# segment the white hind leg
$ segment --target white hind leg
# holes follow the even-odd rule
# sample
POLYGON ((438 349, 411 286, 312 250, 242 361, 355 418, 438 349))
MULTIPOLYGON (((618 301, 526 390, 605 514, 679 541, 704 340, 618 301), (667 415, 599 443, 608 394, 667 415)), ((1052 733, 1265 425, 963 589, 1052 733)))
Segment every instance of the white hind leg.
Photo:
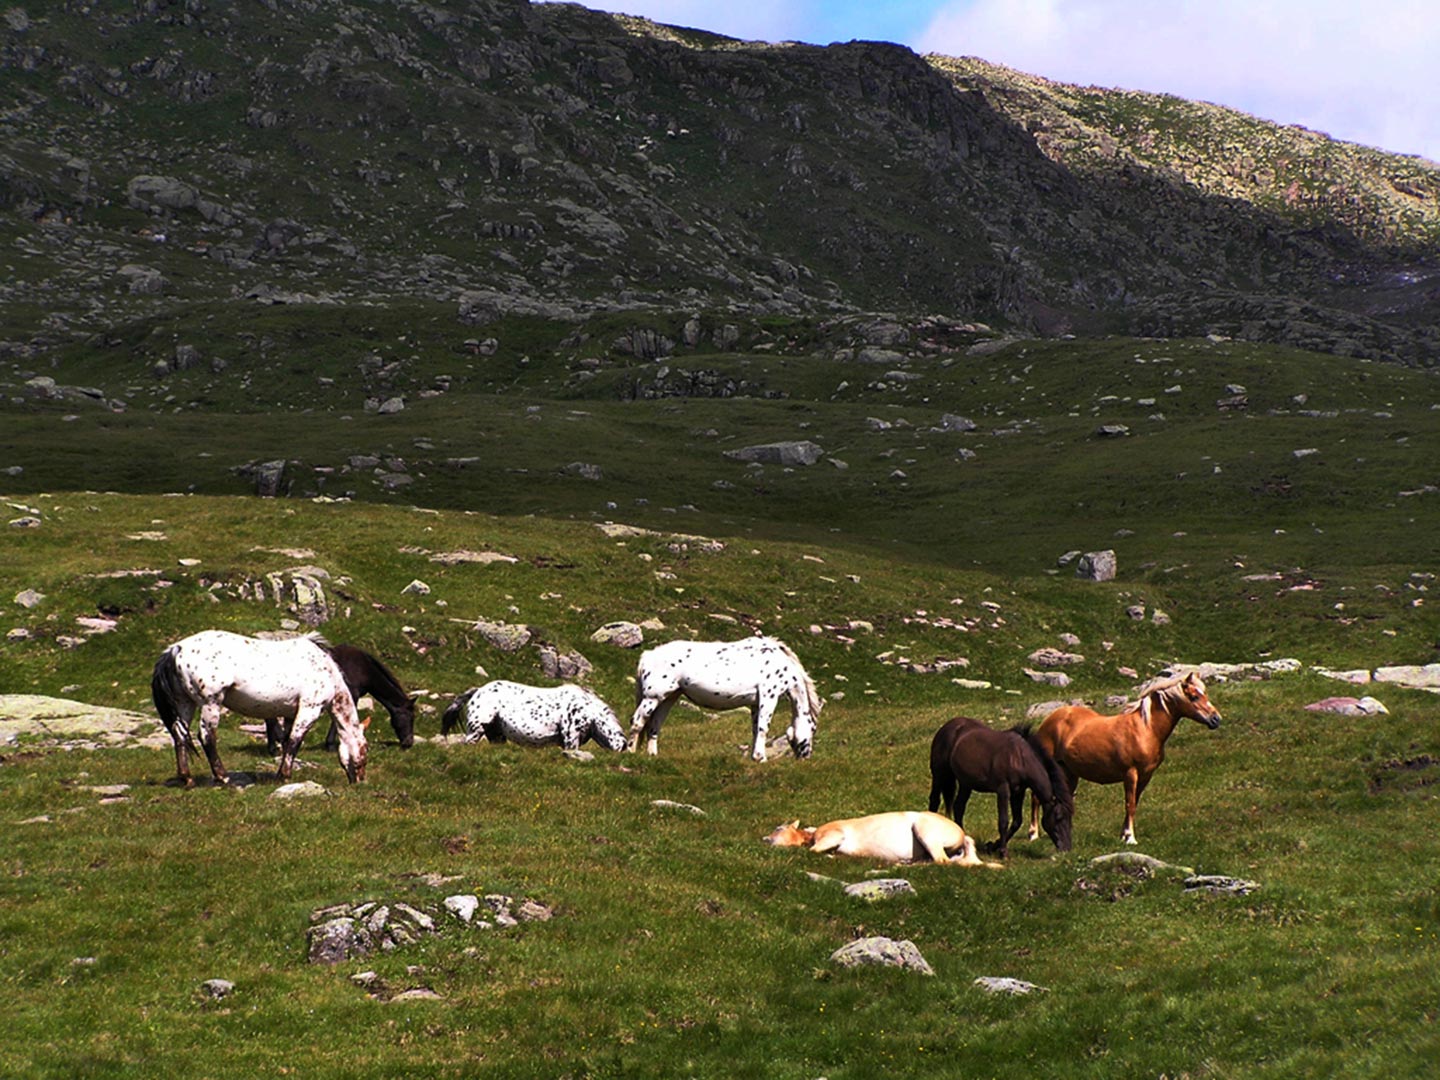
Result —
POLYGON ((659 701, 650 699, 646 713, 647 718, 642 721, 638 719, 642 710, 637 708, 637 721, 632 721, 630 749, 636 750, 642 727, 647 740, 647 753, 652 756, 658 755, 658 738, 661 727, 670 710, 680 696, 679 691, 659 701))

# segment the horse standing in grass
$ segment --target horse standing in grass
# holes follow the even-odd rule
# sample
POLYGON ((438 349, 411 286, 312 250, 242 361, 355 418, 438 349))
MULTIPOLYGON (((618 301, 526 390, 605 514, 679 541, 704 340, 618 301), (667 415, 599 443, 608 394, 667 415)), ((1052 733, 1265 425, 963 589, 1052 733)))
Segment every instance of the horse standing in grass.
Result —
POLYGON ((454 727, 462 727, 466 741, 514 742, 527 746, 559 745, 572 751, 591 738, 611 751, 623 751, 626 737, 614 712, 596 695, 571 683, 551 688, 535 687, 499 679, 459 695, 442 714, 441 733, 447 736, 454 727))
POLYGON ((637 668, 636 706, 630 729, 628 750, 636 751, 643 736, 649 754, 657 755, 659 731, 673 704, 683 696, 703 708, 726 709, 749 707, 752 715, 752 759, 765 762, 768 727, 780 698, 788 698, 794 714, 786 734, 795 757, 808 758, 812 751, 815 725, 823 704, 813 682, 794 652, 779 640, 767 637, 753 637, 730 643, 674 641, 643 652, 637 668))
MULTIPOLYGON (((1038 744, 1058 762, 1073 791, 1079 778, 1101 784, 1124 783, 1125 815, 1122 843, 1135 845, 1134 821, 1138 800, 1163 760, 1165 744, 1181 719, 1188 717, 1213 730, 1220 726, 1221 714, 1208 699, 1204 683, 1196 671, 1159 677, 1141 688, 1139 700, 1117 715, 1102 715, 1084 706, 1063 706, 1049 713, 1035 733, 1038 744)), ((1036 838, 1038 809, 1032 802, 1030 838, 1036 838)))
POLYGON ((1042 825, 1060 852, 1070 850, 1073 798, 1066 779, 1053 758, 1038 745, 1030 724, 999 732, 974 719, 959 716, 940 727, 932 741, 930 764, 932 783, 928 808, 933 813, 943 800, 945 813, 962 826, 969 795, 975 791, 993 793, 997 796, 998 838, 991 850, 1004 859, 1008 854, 1008 842, 1022 824, 1024 795, 1030 790, 1042 809, 1042 825))
POLYGON ((259 719, 285 721, 286 735, 277 766, 281 781, 289 781, 301 741, 320 714, 329 711, 339 728, 339 760, 351 783, 364 780, 367 749, 364 729, 343 676, 332 656, 312 637, 265 641, 215 629, 194 634, 168 647, 156 663, 152 677, 152 694, 158 713, 174 743, 178 778, 188 787, 193 786, 187 748, 192 747, 191 722, 198 709, 201 721, 201 741, 216 781, 224 785, 229 780, 215 743, 222 708, 259 719))
MULTIPOLYGON (((407 694, 397 679, 378 658, 354 646, 316 642, 329 653, 339 667, 353 698, 358 703, 367 693, 386 708, 400 746, 404 750, 413 746, 416 697, 407 694)), ((270 753, 277 753, 284 739, 284 734, 278 719, 266 720, 267 746, 270 753)), ((336 750, 339 744, 338 725, 333 719, 323 744, 327 750, 336 750)))

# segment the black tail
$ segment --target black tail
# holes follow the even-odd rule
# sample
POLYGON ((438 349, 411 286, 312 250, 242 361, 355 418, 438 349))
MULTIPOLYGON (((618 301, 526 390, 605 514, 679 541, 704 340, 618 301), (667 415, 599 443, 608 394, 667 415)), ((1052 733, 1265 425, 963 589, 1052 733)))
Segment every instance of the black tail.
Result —
POLYGON ((463 714, 476 690, 472 688, 455 698, 442 715, 441 726, 441 736, 448 736, 453 728, 463 726, 463 714))
POLYGON ((180 737, 194 749, 195 745, 189 727, 183 723, 175 703, 185 693, 173 651, 167 649, 156 663, 152 677, 152 697, 157 711, 164 726, 174 740, 178 727, 180 737))

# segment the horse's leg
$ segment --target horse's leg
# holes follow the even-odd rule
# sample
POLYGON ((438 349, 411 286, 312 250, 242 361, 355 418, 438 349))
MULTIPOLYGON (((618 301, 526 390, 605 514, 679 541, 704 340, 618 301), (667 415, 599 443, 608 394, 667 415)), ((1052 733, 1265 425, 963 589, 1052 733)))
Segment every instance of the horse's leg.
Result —
POLYGON ((767 760, 766 744, 769 725, 778 701, 778 696, 767 696, 757 689, 756 705, 752 707, 752 726, 753 736, 751 756, 754 761, 762 763, 767 760))
POLYGON ((176 754, 177 777, 187 789, 195 785, 190 769, 188 752, 191 739, 191 727, 195 710, 193 702, 187 699, 183 699, 176 702, 177 721, 170 731, 176 754))
POLYGON ((911 828, 914 839, 920 847, 934 863, 941 864, 949 862, 950 858, 943 843, 935 839, 928 828, 922 823, 918 823, 911 828))
POLYGON ((331 751, 336 751, 340 745, 339 728, 338 721, 332 718, 323 743, 324 749, 331 751))
POLYGON ((268 753, 272 756, 278 754, 284 743, 285 733, 280 718, 270 717, 265 720, 267 754, 268 753))
POLYGON ((1024 786, 1012 790, 1010 797, 1011 821, 1007 830, 1003 836, 1003 842, 1008 845, 1009 841, 1019 829, 1022 823, 1025 792, 1024 786))
POLYGON ((658 702, 652 711, 646 725, 647 743, 647 751, 650 756, 658 755, 658 737, 663 723, 674 704, 678 701, 681 695, 678 690, 671 695, 658 702))
POLYGON ((289 782, 301 743, 320 713, 321 706, 302 700, 298 707, 277 764, 278 779, 283 783, 289 782))
POLYGON ((327 705, 332 717, 331 729, 337 732, 337 744, 339 760, 351 784, 364 781, 368 749, 365 734, 365 726, 360 720, 352 697, 347 689, 341 689, 327 705))
MULTIPOLYGON (((1008 811, 1011 793, 1008 784, 1002 782, 997 787, 996 795, 997 799, 997 839, 990 849, 1003 858, 1008 858, 1008 841, 1012 832, 1008 811)), ((1023 788, 1018 797, 1023 805, 1023 788)), ((1017 829, 1019 823, 1017 819, 1016 825, 1017 829)))
POLYGON ((229 784, 229 778, 219 754, 217 743, 217 733, 222 707, 219 700, 205 702, 200 708, 201 724, 201 742, 216 782, 220 784, 229 784))
POLYGON ((647 728, 651 716, 660 703, 659 699, 637 695, 637 703, 627 740, 626 750, 630 752, 637 752, 643 734, 647 728))
POLYGON ((1140 794, 1149 778, 1147 774, 1142 780, 1139 770, 1132 768, 1126 772, 1123 783, 1125 795, 1125 823, 1121 839, 1124 844, 1133 845, 1137 843, 1134 832, 1134 818, 1140 794))

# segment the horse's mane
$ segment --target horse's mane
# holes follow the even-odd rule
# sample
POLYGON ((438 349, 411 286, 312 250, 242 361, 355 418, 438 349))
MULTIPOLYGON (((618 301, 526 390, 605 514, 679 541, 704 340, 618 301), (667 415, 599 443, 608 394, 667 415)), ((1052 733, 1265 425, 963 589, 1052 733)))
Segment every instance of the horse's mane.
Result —
POLYGON ((1048 777, 1056 803, 1068 813, 1073 813, 1073 794, 1059 765, 1040 743, 1035 734, 1035 725, 1033 721, 1025 721, 1010 729, 1014 734, 1019 735, 1028 747, 1036 756, 1048 777))
POLYGON ((1197 675, 1197 669, 1186 667, 1170 668, 1141 686, 1138 692, 1136 701, 1125 706, 1125 712, 1139 711, 1144 722, 1149 724, 1152 698, 1170 696, 1180 684, 1193 675, 1197 675))
POLYGON ((796 654, 786 643, 777 639, 772 639, 794 664, 802 676, 803 686, 812 723, 816 723, 823 706, 823 700, 820 696, 812 678, 806 670, 796 654))
POLYGON ((471 688, 455 698, 442 714, 441 725, 441 736, 448 736, 452 728, 459 726, 463 723, 461 714, 479 688, 471 688))

